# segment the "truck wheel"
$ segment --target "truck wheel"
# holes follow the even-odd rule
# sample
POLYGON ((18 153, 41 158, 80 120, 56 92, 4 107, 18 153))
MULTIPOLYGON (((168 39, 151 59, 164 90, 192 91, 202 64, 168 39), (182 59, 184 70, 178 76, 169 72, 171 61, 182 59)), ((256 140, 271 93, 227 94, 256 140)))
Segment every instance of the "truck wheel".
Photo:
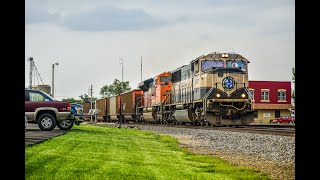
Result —
POLYGON ((43 113, 45 114, 40 115, 38 119, 37 118, 37 123, 40 129, 44 131, 50 131, 54 129, 56 125, 56 119, 52 115, 48 113, 43 113))
POLYGON ((59 129, 64 130, 68 130, 72 128, 74 123, 74 121, 70 120, 64 120, 62 121, 57 123, 57 127, 58 125, 59 129))

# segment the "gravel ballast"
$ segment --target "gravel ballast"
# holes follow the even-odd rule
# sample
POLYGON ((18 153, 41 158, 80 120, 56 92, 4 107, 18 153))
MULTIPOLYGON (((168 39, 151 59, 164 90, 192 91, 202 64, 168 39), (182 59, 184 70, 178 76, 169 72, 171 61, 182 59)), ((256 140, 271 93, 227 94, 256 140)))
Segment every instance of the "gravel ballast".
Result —
POLYGON ((178 139, 181 146, 186 147, 195 153, 200 154, 204 154, 216 156, 225 159, 234 164, 255 168, 268 174, 273 179, 295 179, 295 137, 281 136, 277 135, 227 131, 214 130, 196 129, 182 128, 144 125, 138 125, 137 128, 142 130, 154 132, 160 134, 166 134, 178 139))

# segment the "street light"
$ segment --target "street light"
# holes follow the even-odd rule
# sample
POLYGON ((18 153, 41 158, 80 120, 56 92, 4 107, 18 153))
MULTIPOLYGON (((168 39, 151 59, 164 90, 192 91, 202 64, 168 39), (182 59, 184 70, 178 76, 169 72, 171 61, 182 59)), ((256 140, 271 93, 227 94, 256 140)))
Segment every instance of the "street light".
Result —
POLYGON ((56 65, 60 65, 58 63, 54 63, 53 65, 52 63, 52 97, 54 97, 54 66, 56 65))

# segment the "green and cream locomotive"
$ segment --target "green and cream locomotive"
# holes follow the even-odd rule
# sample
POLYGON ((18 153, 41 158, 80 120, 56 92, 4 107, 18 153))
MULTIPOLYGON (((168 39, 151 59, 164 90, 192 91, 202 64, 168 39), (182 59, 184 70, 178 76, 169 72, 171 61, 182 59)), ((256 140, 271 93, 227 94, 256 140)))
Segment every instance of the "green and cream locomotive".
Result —
POLYGON ((176 124, 181 124, 188 123, 202 125, 204 124, 217 126, 226 125, 246 125, 253 122, 253 117, 252 104, 254 100, 248 90, 248 67, 249 61, 241 55, 234 53, 212 53, 207 55, 203 55, 191 61, 190 64, 180 67, 171 72, 172 76, 172 89, 170 95, 170 103, 164 105, 164 120, 167 122, 172 122, 176 124))

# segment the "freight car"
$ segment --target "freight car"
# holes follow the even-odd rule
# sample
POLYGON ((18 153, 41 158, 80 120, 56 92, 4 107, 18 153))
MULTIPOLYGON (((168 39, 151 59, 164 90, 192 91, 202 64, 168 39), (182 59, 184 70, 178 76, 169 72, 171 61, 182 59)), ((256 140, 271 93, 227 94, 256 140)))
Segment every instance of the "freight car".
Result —
POLYGON ((119 120, 120 118, 120 98, 119 100, 120 96, 118 95, 110 97, 108 97, 106 98, 107 108, 107 115, 105 116, 106 121, 110 122, 114 122, 119 120))
POLYGON ((98 99, 95 101, 96 105, 95 107, 94 105, 95 108, 99 110, 97 116, 96 115, 97 121, 107 121, 105 120, 107 113, 107 102, 106 98, 100 98, 102 99, 98 99))
POLYGON ((122 93, 118 95, 111 97, 107 97, 106 100, 106 115, 104 116, 104 120, 108 122, 113 122, 117 121, 126 122, 138 122, 139 118, 137 114, 137 106, 141 106, 143 103, 142 99, 142 95, 143 91, 138 89, 135 89, 128 92, 122 93))

